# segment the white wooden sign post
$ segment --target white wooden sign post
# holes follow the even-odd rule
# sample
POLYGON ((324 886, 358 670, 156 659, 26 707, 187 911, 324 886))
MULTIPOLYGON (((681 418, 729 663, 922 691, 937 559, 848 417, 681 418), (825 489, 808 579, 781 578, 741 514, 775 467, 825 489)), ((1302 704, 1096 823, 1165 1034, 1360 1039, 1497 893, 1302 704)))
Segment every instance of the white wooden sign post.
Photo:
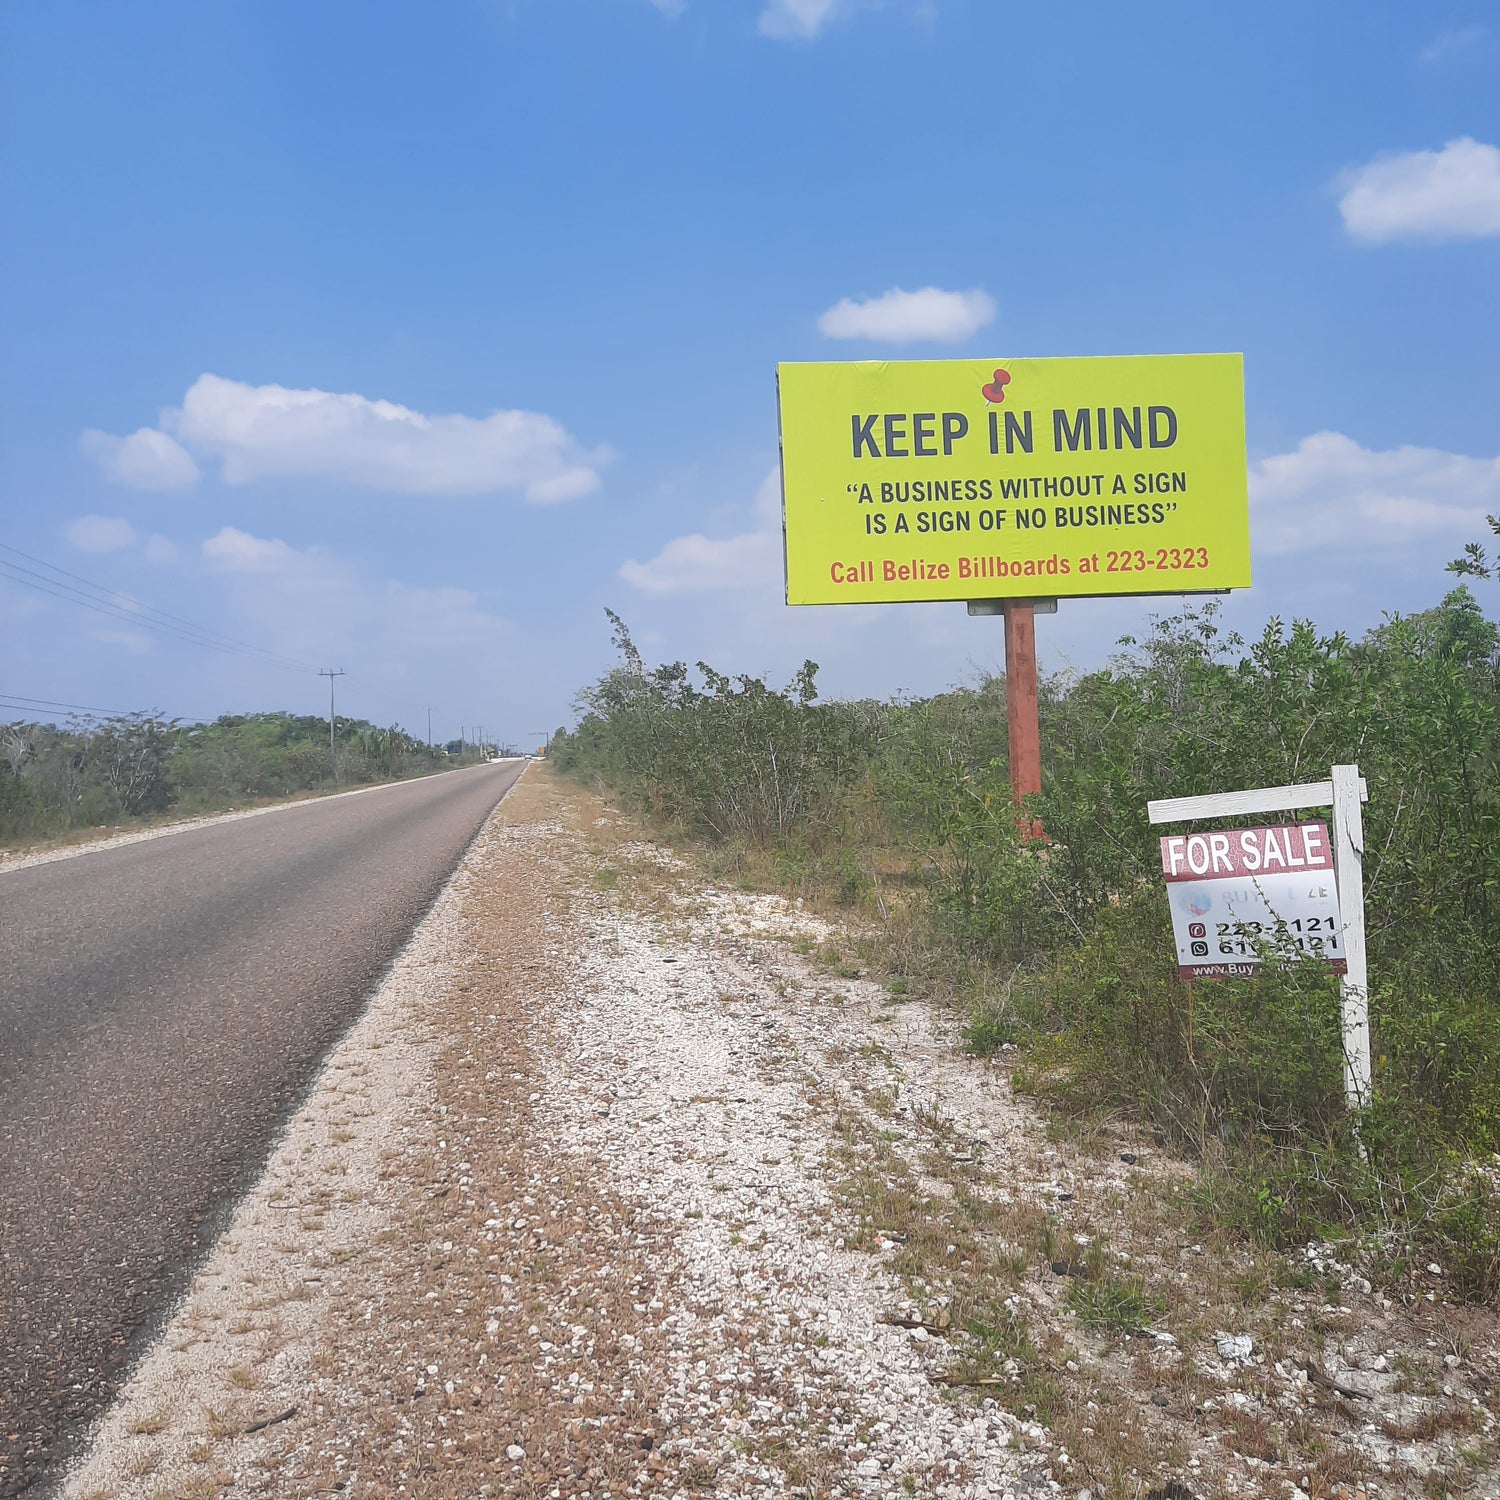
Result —
POLYGON ((1323 807, 1332 807, 1332 850, 1346 972, 1341 977, 1342 1023, 1346 1103, 1354 1109, 1369 1103, 1371 1084, 1371 1055, 1368 1010, 1368 982, 1362 864, 1363 851, 1362 803, 1368 800, 1368 790, 1355 765, 1333 766, 1330 780, 1315 783, 1149 801, 1148 816, 1152 825, 1203 818, 1216 818, 1323 807))

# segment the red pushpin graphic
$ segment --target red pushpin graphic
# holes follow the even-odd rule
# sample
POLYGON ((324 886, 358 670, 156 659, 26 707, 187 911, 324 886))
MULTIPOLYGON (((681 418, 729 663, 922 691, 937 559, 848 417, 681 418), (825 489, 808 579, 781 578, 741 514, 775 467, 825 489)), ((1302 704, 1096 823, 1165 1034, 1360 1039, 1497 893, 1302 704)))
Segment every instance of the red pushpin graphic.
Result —
POLYGON ((993 403, 1003 402, 1005 386, 1009 384, 1012 378, 1009 372, 1002 368, 994 370, 992 382, 982 386, 982 393, 987 401, 993 403))

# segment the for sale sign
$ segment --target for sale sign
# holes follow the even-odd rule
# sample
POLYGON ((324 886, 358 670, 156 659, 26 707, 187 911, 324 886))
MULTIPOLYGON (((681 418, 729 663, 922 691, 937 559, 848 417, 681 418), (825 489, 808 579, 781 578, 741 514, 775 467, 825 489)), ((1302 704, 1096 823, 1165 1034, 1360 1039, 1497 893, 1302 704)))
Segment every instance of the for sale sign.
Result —
POLYGON ((1326 958, 1336 973, 1347 972, 1329 831, 1323 821, 1297 824, 1162 837, 1161 851, 1182 978, 1251 975, 1266 956, 1326 958))

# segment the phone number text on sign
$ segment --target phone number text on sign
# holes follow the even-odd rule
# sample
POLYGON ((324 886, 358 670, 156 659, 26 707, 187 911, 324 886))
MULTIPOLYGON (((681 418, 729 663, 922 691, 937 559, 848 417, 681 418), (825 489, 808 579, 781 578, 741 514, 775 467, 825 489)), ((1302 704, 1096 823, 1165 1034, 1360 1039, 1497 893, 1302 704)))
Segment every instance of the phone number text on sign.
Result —
POLYGON ((1167 884, 1180 974, 1184 978, 1253 974, 1266 952, 1327 960, 1335 973, 1347 971, 1329 833, 1322 821, 1161 838, 1162 865, 1167 884))

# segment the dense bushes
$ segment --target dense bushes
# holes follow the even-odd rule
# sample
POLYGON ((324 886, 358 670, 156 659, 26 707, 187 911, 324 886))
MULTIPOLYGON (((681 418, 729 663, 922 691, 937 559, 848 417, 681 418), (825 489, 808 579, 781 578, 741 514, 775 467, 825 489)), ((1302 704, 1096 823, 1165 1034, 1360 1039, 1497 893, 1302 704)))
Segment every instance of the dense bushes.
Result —
POLYGON ((453 763, 403 732, 349 719, 337 720, 337 767, 331 760, 326 719, 271 713, 223 717, 207 725, 184 725, 148 713, 73 722, 64 727, 24 722, 0 726, 0 843, 40 837, 176 810, 194 812, 340 785, 354 785, 427 773, 453 763))
POLYGON ((1350 1226, 1376 1233, 1386 1259, 1439 1254, 1470 1293, 1500 1294, 1500 1210, 1486 1168, 1500 1143, 1500 634, 1463 587, 1420 616, 1393 617, 1359 641, 1273 620, 1253 645, 1221 631, 1214 605, 1160 620, 1104 671, 1043 684, 1044 789, 1036 805, 1051 842, 1025 843, 1011 807, 998 682, 914 703, 818 703, 811 662, 785 691, 700 667, 701 689, 681 663, 649 669, 613 615, 623 663, 582 696, 580 725, 552 746, 562 765, 597 776, 670 825, 713 839, 768 849, 800 871, 820 869, 848 897, 905 883, 923 940, 891 955, 913 981, 933 977, 969 996, 973 1048, 1021 1044, 1020 1082, 1066 1107, 1129 1111, 1204 1160, 1204 1204, 1262 1238, 1281 1241, 1350 1226), (1200 982, 1189 991, 1177 977, 1148 799, 1327 777, 1330 764, 1357 762, 1371 787, 1364 827, 1377 1096, 1355 1139, 1343 1106, 1337 983, 1314 967, 1269 970, 1253 980, 1200 982))
POLYGON ((742 676, 732 680, 699 663, 704 688, 695 688, 682 662, 647 670, 622 621, 609 611, 623 663, 580 696, 585 713, 576 733, 556 738, 548 752, 566 769, 587 768, 633 799, 639 809, 675 825, 719 839, 738 837, 756 842, 828 836, 840 791, 857 777, 884 713, 878 704, 816 703, 815 664, 806 663, 786 692, 776 692, 757 679, 742 676))

